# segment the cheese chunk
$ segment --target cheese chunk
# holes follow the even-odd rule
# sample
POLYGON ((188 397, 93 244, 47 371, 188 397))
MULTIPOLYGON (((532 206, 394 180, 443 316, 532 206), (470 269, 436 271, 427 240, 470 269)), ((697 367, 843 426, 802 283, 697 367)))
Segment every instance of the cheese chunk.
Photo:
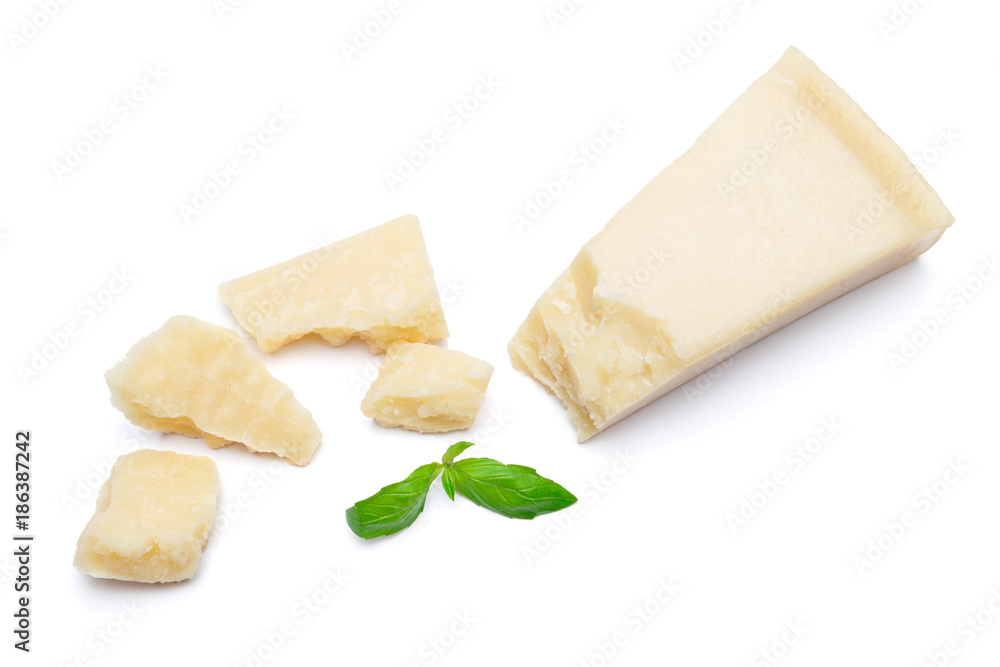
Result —
POLYGON ((215 518, 219 481, 215 464, 210 458, 144 449, 120 457, 113 466, 110 476, 99 492, 96 511, 78 540, 74 563, 77 570, 95 577, 150 583, 189 580, 196 571, 215 518))
POLYGON ((537 302, 507 348, 515 367, 536 379, 565 404, 582 441, 775 330, 835 298, 915 258, 932 246, 955 219, 901 151, 841 89, 800 52, 792 47, 699 138, 691 149, 658 175, 589 242, 537 302))
POLYGON ((338 347, 355 336, 364 340, 375 354, 383 352, 396 340, 423 342, 448 337, 448 330, 418 220, 414 215, 407 215, 315 251, 228 282, 219 286, 219 294, 243 328, 253 336, 263 351, 271 352, 310 333, 317 334, 338 347))
POLYGON ((106 373, 113 404, 132 422, 146 429, 200 437, 213 449, 239 442, 252 451, 275 453, 300 466, 307 464, 323 437, 310 413, 296 400, 288 387, 270 375, 262 363, 236 334, 228 329, 187 316, 177 316, 170 319, 158 330, 135 344, 124 359, 106 373))
POLYGON ((493 371, 490 364, 461 352, 418 343, 396 343, 390 347, 376 378, 362 402, 362 412, 385 427, 401 427, 410 430, 428 433, 446 432, 470 427, 474 422, 493 371))

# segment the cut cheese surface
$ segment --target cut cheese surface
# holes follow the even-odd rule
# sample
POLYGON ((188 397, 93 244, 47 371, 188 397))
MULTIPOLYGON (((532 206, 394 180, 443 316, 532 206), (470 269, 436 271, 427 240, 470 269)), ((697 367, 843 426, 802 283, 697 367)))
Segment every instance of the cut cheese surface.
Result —
POLYGON ((315 251, 228 282, 219 287, 219 294, 243 328, 253 336, 263 351, 271 352, 310 333, 318 334, 335 346, 356 337, 364 340, 375 353, 384 352, 393 341, 425 342, 448 337, 448 331, 427 251, 417 217, 407 215, 315 251))
POLYGON ((583 440, 805 313, 915 258, 930 247, 955 219, 904 154, 839 87, 794 47, 725 111, 686 153, 660 173, 591 240, 537 302, 507 348, 515 367, 534 378, 563 401, 583 440))
POLYGON ((307 464, 323 438, 310 413, 295 399, 290 389, 272 376, 243 340, 229 329, 186 316, 176 316, 167 321, 160 329, 136 343, 124 359, 105 374, 113 403, 132 422, 146 429, 202 437, 212 449, 239 442, 252 451, 274 453, 299 466, 307 464))
POLYGON ((215 464, 210 458, 146 449, 121 456, 114 464, 110 476, 99 492, 96 511, 86 526, 78 541, 74 564, 80 571, 95 577, 148 583, 181 581, 192 578, 197 568, 215 518, 219 481, 215 464))
POLYGON ((461 352, 418 343, 396 343, 390 347, 375 380, 362 402, 362 413, 386 427, 401 427, 418 432, 437 433, 472 427, 494 369, 486 362, 461 352))

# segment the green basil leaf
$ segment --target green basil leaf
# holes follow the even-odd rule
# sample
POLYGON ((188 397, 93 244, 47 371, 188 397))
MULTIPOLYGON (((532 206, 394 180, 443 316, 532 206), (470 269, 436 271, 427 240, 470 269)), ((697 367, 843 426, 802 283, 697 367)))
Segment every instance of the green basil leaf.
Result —
POLYGON ((539 515, 564 509, 577 501, 575 496, 559 484, 538 474, 534 469, 524 466, 503 464, 490 458, 472 458, 456 462, 451 466, 455 472, 455 488, 476 504, 510 518, 530 519, 539 515))
POLYGON ((365 539, 393 534, 411 525, 422 511, 430 485, 442 469, 442 464, 432 463, 417 468, 403 481, 383 487, 379 492, 347 509, 346 514, 348 524, 355 534, 365 539))
POLYGON ((462 441, 454 444, 448 448, 442 459, 442 463, 447 466, 449 466, 454 463, 454 458, 470 447, 474 446, 474 443, 466 441, 462 441))
POLYGON ((452 501, 454 501, 455 487, 455 470, 449 465, 444 468, 442 476, 442 484, 447 494, 452 501))

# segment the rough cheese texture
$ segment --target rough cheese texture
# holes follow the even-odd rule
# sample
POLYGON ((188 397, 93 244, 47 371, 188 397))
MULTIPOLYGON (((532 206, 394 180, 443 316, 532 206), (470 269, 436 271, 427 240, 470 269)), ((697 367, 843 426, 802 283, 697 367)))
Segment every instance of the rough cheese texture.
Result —
POLYGON ((254 337, 262 350, 271 352, 310 333, 317 333, 333 345, 341 345, 355 336, 364 340, 375 354, 383 352, 396 340, 423 342, 448 337, 448 331, 431 267, 417 217, 407 215, 315 251, 228 282, 219 287, 219 293, 242 327, 254 337))
POLYGON ((228 329, 187 316, 176 316, 167 321, 160 329, 135 344, 124 359, 106 373, 113 403, 129 420, 143 428, 203 438, 212 449, 240 442, 252 451, 275 453, 300 466, 307 464, 323 438, 310 413, 295 399, 290 389, 272 376, 243 340, 228 329))
POLYGON ((409 430, 431 433, 444 432, 467 428, 473 425, 494 368, 486 362, 461 352, 418 343, 396 343, 390 347, 376 378, 362 402, 362 412, 386 427, 402 427, 409 430))
POLYGON ((215 518, 219 481, 215 464, 210 458, 144 449, 122 456, 114 464, 110 476, 99 492, 96 511, 86 526, 78 541, 74 564, 80 571, 95 577, 148 583, 181 581, 191 578, 196 571, 215 518))
POLYGON ((934 243, 954 220, 939 198, 900 150, 840 88, 799 51, 792 47, 699 138, 691 149, 658 175, 597 234, 537 302, 508 347, 514 366, 533 377, 563 401, 583 441, 771 332, 835 298, 915 258, 934 243))

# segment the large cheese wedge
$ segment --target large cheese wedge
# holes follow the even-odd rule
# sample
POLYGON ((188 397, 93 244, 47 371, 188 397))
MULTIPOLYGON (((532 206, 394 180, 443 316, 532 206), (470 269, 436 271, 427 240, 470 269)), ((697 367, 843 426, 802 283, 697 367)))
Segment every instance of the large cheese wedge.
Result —
POLYGON ((771 332, 839 296, 915 258, 935 243, 954 218, 905 155, 846 94, 797 49, 791 49, 724 112, 686 153, 660 173, 589 242, 537 302, 508 347, 514 366, 533 377, 563 401, 583 441, 771 332))
POLYGON ((299 466, 307 464, 323 438, 310 413, 295 399, 290 389, 271 375, 245 342, 231 330, 187 316, 175 316, 167 321, 161 328, 135 344, 124 359, 106 373, 112 402, 132 422, 146 429, 202 437, 212 449, 240 442, 252 451, 274 453, 299 466))
POLYGON ((118 457, 98 495, 96 512, 86 526, 78 541, 74 564, 80 571, 95 577, 148 583, 181 581, 191 578, 196 571, 216 515, 219 478, 214 462, 208 457, 145 449, 118 457))
POLYGON ((222 284, 218 292, 242 327, 254 337, 262 350, 271 352, 310 333, 318 334, 335 346, 355 337, 365 340, 374 353, 384 352, 393 341, 423 342, 448 337, 448 331, 432 270, 417 217, 406 215, 377 227, 290 260, 222 284))

